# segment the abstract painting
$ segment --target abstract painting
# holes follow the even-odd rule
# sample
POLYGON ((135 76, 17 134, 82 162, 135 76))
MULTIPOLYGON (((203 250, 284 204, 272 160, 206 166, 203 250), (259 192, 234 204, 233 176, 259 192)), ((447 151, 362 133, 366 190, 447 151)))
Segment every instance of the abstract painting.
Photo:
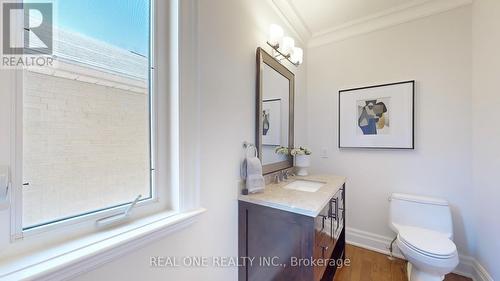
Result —
POLYGON ((338 128, 339 144, 339 148, 387 148, 414 149, 414 109, 415 81, 402 82, 372 86, 349 89, 339 91, 339 124, 338 128))
POLYGON ((390 129, 389 104, 390 98, 377 98, 379 99, 363 100, 357 102, 358 117, 358 126, 360 130, 358 130, 359 133, 365 135, 373 135, 390 134, 390 129))
POLYGON ((263 122, 262 141, 263 145, 268 145, 277 146, 281 145, 281 109, 281 99, 275 99, 271 100, 264 100, 262 104, 262 118, 263 122))

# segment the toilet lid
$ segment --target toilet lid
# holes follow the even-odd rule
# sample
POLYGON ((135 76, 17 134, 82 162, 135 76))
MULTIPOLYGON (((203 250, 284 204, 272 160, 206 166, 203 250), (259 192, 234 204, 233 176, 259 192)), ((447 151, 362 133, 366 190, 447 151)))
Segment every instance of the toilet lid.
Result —
POLYGON ((421 253, 432 257, 441 258, 447 258, 455 255, 457 250, 455 245, 445 234, 430 230, 420 228, 416 227, 406 226, 401 226, 399 229, 399 236, 400 240, 410 247, 421 253))

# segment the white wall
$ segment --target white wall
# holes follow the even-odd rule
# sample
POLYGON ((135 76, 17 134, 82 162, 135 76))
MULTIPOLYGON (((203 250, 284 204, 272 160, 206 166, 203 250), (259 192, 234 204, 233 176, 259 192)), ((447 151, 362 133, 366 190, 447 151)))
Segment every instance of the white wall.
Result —
POLYGON ((476 256, 480 263, 485 267, 495 280, 500 280, 500 265, 499 261, 500 245, 500 221, 498 216, 500 212, 500 205, 498 201, 500 197, 500 183, 498 179, 498 173, 500 165, 500 127, 498 123, 498 109, 500 105, 499 78, 500 72, 500 35, 499 31, 500 23, 500 1, 494 0, 476 0, 473 6, 473 122, 473 171, 476 218, 475 227, 477 231, 477 247, 476 256))
MULTIPOLYGON (((208 281, 237 280, 237 268, 169 269, 154 269, 149 266, 149 257, 153 255, 174 256, 237 256, 237 198, 239 186, 239 166, 243 156, 242 145, 243 141, 255 141, 255 51, 258 46, 264 47, 269 24, 274 23, 284 25, 268 1, 230 0, 199 1, 198 15, 199 41, 199 63, 201 111, 201 205, 209 210, 197 223, 187 229, 169 236, 138 251, 81 276, 76 280, 204 280, 208 281)), ((296 75, 296 139, 296 143, 305 143, 306 135, 299 132, 305 132, 305 66, 299 68, 289 67, 296 75)))
POLYGON ((355 229, 393 238, 395 234, 388 228, 388 197, 391 192, 403 192, 448 198, 452 206, 455 236, 460 252, 470 254, 473 239, 471 195, 474 191, 471 187, 471 82, 471 11, 469 6, 430 17, 310 49, 307 62, 309 122, 309 143, 313 152, 313 171, 340 174, 348 177, 347 190, 347 226, 355 229), (415 79, 416 83, 416 106, 415 150, 390 150, 338 149, 338 90, 415 79), (320 152, 325 147, 328 151, 328 158, 319 158, 320 152))

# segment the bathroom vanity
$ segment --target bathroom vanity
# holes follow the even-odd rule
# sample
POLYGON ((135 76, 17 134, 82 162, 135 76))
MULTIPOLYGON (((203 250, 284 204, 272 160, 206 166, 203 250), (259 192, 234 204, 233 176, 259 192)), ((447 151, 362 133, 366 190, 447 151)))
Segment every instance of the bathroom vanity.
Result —
MULTIPOLYGON (((295 176, 280 182, 266 185, 264 192, 239 196, 239 256, 243 264, 239 269, 239 281, 331 281, 336 271, 336 263, 344 260, 345 238, 345 178, 331 175, 295 176)), ((294 160, 290 153, 278 153, 277 148, 282 147, 291 150, 294 146, 294 109, 295 75, 277 59, 259 47, 256 53, 257 62, 256 113, 256 144, 258 156, 262 163, 262 172, 269 179, 293 168, 294 160)), ((242 193, 247 194, 248 188, 242 193)))
POLYGON ((316 175, 318 176, 292 177, 285 181, 267 185, 263 193, 244 195, 239 196, 239 254, 245 265, 239 268, 239 281, 269 281, 273 280, 294 281, 309 281, 332 280, 336 270, 335 263, 344 260, 345 240, 345 178, 331 175, 316 175))

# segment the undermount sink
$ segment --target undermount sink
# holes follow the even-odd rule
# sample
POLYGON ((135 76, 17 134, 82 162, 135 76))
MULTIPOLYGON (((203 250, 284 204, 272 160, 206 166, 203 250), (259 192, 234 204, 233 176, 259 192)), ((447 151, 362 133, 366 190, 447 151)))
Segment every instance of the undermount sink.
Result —
POLYGON ((296 180, 282 187, 285 189, 295 190, 307 192, 315 192, 317 191, 326 184, 326 182, 307 180, 296 180))

